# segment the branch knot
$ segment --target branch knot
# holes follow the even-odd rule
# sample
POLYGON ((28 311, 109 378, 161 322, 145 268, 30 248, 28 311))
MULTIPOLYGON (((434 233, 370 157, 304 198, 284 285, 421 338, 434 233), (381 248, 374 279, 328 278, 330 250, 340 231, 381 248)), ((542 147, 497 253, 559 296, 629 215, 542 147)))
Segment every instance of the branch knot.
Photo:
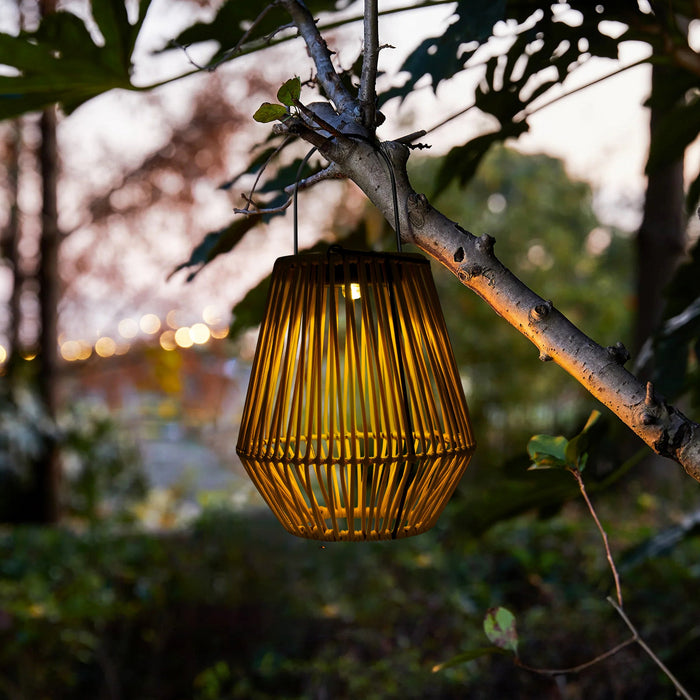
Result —
POLYGON ((551 300, 547 300, 532 307, 529 313, 529 320, 532 322, 540 322, 547 318, 553 307, 551 300))

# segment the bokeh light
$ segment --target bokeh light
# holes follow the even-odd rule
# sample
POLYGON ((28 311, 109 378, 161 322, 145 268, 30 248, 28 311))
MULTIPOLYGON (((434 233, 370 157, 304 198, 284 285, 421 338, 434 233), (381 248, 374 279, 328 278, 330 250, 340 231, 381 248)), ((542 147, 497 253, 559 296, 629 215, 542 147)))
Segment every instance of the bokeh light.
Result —
POLYGON ((195 323, 190 329, 190 336, 194 344, 205 344, 210 340, 211 332, 208 326, 203 323, 195 323))
POLYGON ((211 329, 211 337, 215 339, 222 339, 227 337, 229 332, 228 327, 222 327, 220 328, 215 328, 211 329))
POLYGON ((98 356, 105 358, 109 357, 115 354, 117 347, 116 341, 109 337, 103 336, 98 339, 95 344, 95 351, 98 356))
POLYGON ((118 330, 120 335, 124 338, 129 339, 134 338, 137 334, 139 329, 138 325, 134 319, 130 318, 125 318, 120 321, 118 325, 118 330))
POLYGON ((156 334, 161 328, 161 322, 157 315, 150 313, 141 317, 139 324, 142 331, 143 332, 150 335, 156 334))
POLYGON ((177 329, 175 333, 175 341, 178 346, 182 348, 187 348, 191 347, 194 343, 191 335, 191 331, 189 327, 184 326, 177 329))
POLYGON ((175 331, 171 330, 165 330, 160 336, 159 340, 160 346, 165 350, 170 351, 176 349, 177 345, 175 338, 175 331))

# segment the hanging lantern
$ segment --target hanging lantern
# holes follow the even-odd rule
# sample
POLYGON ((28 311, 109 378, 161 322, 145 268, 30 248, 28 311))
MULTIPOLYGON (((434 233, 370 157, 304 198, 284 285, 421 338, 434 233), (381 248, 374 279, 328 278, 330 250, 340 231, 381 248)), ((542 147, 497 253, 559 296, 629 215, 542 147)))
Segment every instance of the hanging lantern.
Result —
POLYGON ((475 448, 465 399, 428 262, 422 255, 346 251, 334 245, 328 252, 290 256, 276 260, 242 417, 237 451, 255 486, 285 528, 294 535, 321 540, 372 540, 401 538, 421 533, 433 526, 461 478, 475 448))

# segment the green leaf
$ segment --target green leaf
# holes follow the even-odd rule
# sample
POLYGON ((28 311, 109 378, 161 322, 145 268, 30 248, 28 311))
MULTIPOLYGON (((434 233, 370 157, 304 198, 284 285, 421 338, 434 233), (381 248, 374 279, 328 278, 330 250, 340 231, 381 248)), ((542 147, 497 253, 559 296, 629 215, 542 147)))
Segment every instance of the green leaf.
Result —
POLYGON ((489 609, 484 621, 484 630, 489 640, 499 648, 510 651, 517 656, 518 637, 516 628, 515 617, 510 611, 502 607, 498 607, 489 609))
POLYGON ((577 469, 579 471, 583 471, 588 458, 587 451, 589 446, 590 438, 589 431, 595 424, 601 415, 599 411, 595 410, 590 414, 588 419, 581 432, 569 441, 566 447, 565 453, 566 461, 569 467, 577 469))
POLYGON ((494 654, 504 654, 508 652, 496 646, 490 646, 477 648, 461 653, 444 662, 434 665, 432 669, 433 673, 439 672, 445 669, 468 662, 481 657, 494 654))
POLYGON ((286 108, 281 105, 265 102, 257 109, 253 116, 254 120, 262 123, 266 123, 283 119, 287 114, 286 108))
POLYGON ((229 340, 235 340, 243 333, 252 328, 256 328, 261 322, 266 304, 271 278, 270 274, 254 287, 248 291, 244 297, 232 309, 233 319, 229 332, 229 340))
POLYGON ((567 468, 566 450, 568 445, 567 439, 561 436, 535 435, 530 440, 527 447, 528 453, 534 464, 529 469, 540 469, 567 468))
POLYGON ((207 234, 199 245, 194 248, 188 260, 180 264, 170 273, 169 277, 181 270, 190 267, 197 267, 194 271, 189 274, 187 281, 191 281, 203 267, 219 255, 229 252, 253 226, 260 222, 262 215, 255 214, 235 219, 230 225, 219 230, 207 234))
POLYGON ((130 39, 130 27, 124 2, 116 2, 112 0, 92 0, 92 14, 105 41, 105 47, 109 47, 105 59, 111 69, 118 73, 129 69, 131 52, 130 39))
POLYGON ((293 106, 299 99, 301 94, 301 82, 299 76, 286 81, 278 90, 277 97, 280 103, 289 107, 293 106))
POLYGON ((67 113, 93 97, 116 87, 133 90, 130 77, 131 56, 136 39, 151 0, 140 0, 137 19, 133 26, 129 24, 123 0, 93 0, 92 7, 95 21, 103 36, 103 45, 96 44, 82 19, 67 11, 59 11, 45 16, 35 32, 22 32, 19 37, 0 33, 0 63, 15 70, 17 74, 0 76, 0 120, 59 103, 67 113))
MULTIPOLYGON (((213 19, 208 23, 198 22, 182 31, 178 36, 159 49, 158 53, 170 50, 180 50, 184 46, 207 42, 215 42, 219 47, 210 60, 211 65, 220 60, 229 61, 239 56, 266 49, 269 45, 297 36, 291 33, 278 35, 278 31, 289 23, 289 16, 281 5, 267 0, 228 0, 219 4, 219 9, 213 19), (233 52, 234 47, 239 50, 233 52)), ((310 13, 315 16, 322 12, 332 11, 345 3, 341 0, 330 2, 326 0, 306 0, 304 4, 310 13)))

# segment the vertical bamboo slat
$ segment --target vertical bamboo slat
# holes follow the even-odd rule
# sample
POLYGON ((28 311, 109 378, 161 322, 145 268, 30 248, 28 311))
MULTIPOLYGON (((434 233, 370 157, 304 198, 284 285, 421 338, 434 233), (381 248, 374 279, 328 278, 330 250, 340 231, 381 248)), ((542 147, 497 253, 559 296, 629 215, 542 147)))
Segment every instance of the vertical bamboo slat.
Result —
POLYGON ((333 247, 326 254, 314 253, 281 258, 276 261, 242 417, 237 451, 254 484, 284 527, 295 535, 322 540, 370 540, 398 538, 419 534, 433 526, 463 474, 475 448, 466 403, 427 259, 419 255, 355 252, 333 247))

